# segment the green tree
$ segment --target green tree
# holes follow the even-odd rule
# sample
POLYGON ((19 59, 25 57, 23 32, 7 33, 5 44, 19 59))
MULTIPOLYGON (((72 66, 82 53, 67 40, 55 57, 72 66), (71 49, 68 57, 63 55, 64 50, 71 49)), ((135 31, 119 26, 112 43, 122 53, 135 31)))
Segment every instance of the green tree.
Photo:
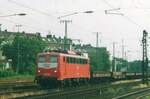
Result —
POLYGON ((30 37, 27 35, 21 34, 17 34, 14 39, 12 43, 10 44, 11 43, 6 44, 2 47, 3 51, 3 53, 7 58, 8 59, 12 59, 12 64, 13 70, 19 73, 33 73, 35 69, 36 55, 43 50, 45 46, 45 42, 43 41, 41 37, 30 37))
POLYGON ((123 72, 127 71, 128 65, 128 64, 127 60, 120 58, 115 57, 116 71, 119 72, 123 72))
POLYGON ((131 72, 141 72, 142 70, 142 61, 138 60, 134 60, 136 61, 129 62, 129 66, 128 71, 131 72))
POLYGON ((93 48, 87 49, 88 55, 89 53, 90 61, 91 69, 95 71, 110 71, 110 66, 109 53, 106 48, 97 48, 91 47, 93 48))

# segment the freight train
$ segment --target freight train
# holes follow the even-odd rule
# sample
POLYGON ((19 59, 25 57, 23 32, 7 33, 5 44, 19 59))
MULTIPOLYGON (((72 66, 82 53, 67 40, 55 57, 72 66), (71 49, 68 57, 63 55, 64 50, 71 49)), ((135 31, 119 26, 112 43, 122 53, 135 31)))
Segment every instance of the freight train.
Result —
POLYGON ((104 80, 122 79, 133 78, 137 78, 141 77, 142 74, 140 73, 132 72, 119 72, 103 71, 92 70, 90 66, 90 60, 87 54, 79 54, 72 52, 64 52, 50 51, 52 52, 47 52, 39 53, 37 56, 37 60, 36 75, 35 80, 36 78, 37 83, 43 86, 43 85, 56 86, 67 86, 78 85, 88 83, 106 81, 104 80))

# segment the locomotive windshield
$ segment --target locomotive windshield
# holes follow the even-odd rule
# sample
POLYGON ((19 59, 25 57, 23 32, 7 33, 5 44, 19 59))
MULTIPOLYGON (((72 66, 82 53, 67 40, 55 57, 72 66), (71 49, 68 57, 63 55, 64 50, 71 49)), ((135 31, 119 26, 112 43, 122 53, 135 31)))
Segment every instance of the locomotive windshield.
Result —
POLYGON ((49 59, 51 69, 52 68, 57 67, 57 56, 50 56, 49 59))
POLYGON ((46 60, 44 56, 40 56, 39 59, 39 63, 43 63, 47 61, 46 60))
POLYGON ((38 67, 45 67, 46 59, 46 57, 44 56, 39 56, 38 61, 38 67))
POLYGON ((47 68, 53 68, 57 67, 57 56, 47 56, 49 57, 45 56, 39 56, 38 61, 38 67, 47 68), (47 60, 47 58, 48 58, 48 59, 47 60))

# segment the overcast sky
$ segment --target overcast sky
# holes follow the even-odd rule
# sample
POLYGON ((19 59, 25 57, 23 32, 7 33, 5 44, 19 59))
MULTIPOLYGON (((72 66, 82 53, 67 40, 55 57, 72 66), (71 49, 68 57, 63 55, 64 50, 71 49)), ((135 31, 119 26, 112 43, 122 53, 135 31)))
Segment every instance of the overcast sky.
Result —
POLYGON ((2 30, 6 29, 9 31, 17 31, 16 24, 21 24, 22 26, 19 31, 31 32, 29 33, 41 32, 43 36, 48 34, 49 30, 50 31, 57 36, 64 36, 64 24, 60 24, 60 20, 57 17, 69 14, 76 12, 82 12, 91 10, 95 12, 91 14, 81 13, 63 18, 62 19, 72 20, 72 22, 68 24, 68 37, 75 39, 80 39, 84 43, 89 43, 95 46, 96 40, 96 34, 92 32, 101 32, 99 39, 99 46, 106 46, 112 55, 112 42, 116 42, 116 56, 121 56, 121 43, 122 39, 124 40, 125 50, 128 51, 127 55, 130 60, 137 59, 141 58, 141 48, 140 43, 141 45, 142 32, 144 28, 148 32, 150 32, 150 0, 0 0, 0 16, 13 14, 16 13, 27 13, 27 15, 25 16, 2 17, 0 17, 0 24, 2 24, 2 30), (125 16, 110 14, 105 15, 104 10, 114 9, 117 8, 122 8, 118 11, 113 11, 113 13, 123 13, 125 16))

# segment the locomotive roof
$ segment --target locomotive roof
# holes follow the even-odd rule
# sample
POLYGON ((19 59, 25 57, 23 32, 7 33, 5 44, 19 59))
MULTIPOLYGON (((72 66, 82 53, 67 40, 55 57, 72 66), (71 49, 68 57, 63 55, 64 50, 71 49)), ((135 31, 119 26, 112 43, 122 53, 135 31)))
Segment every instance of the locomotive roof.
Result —
POLYGON ((69 57, 79 58, 86 59, 90 59, 87 57, 76 54, 72 54, 64 53, 52 52, 44 52, 42 53, 37 54, 40 55, 45 55, 49 54, 50 56, 50 54, 55 55, 57 55, 69 57))

